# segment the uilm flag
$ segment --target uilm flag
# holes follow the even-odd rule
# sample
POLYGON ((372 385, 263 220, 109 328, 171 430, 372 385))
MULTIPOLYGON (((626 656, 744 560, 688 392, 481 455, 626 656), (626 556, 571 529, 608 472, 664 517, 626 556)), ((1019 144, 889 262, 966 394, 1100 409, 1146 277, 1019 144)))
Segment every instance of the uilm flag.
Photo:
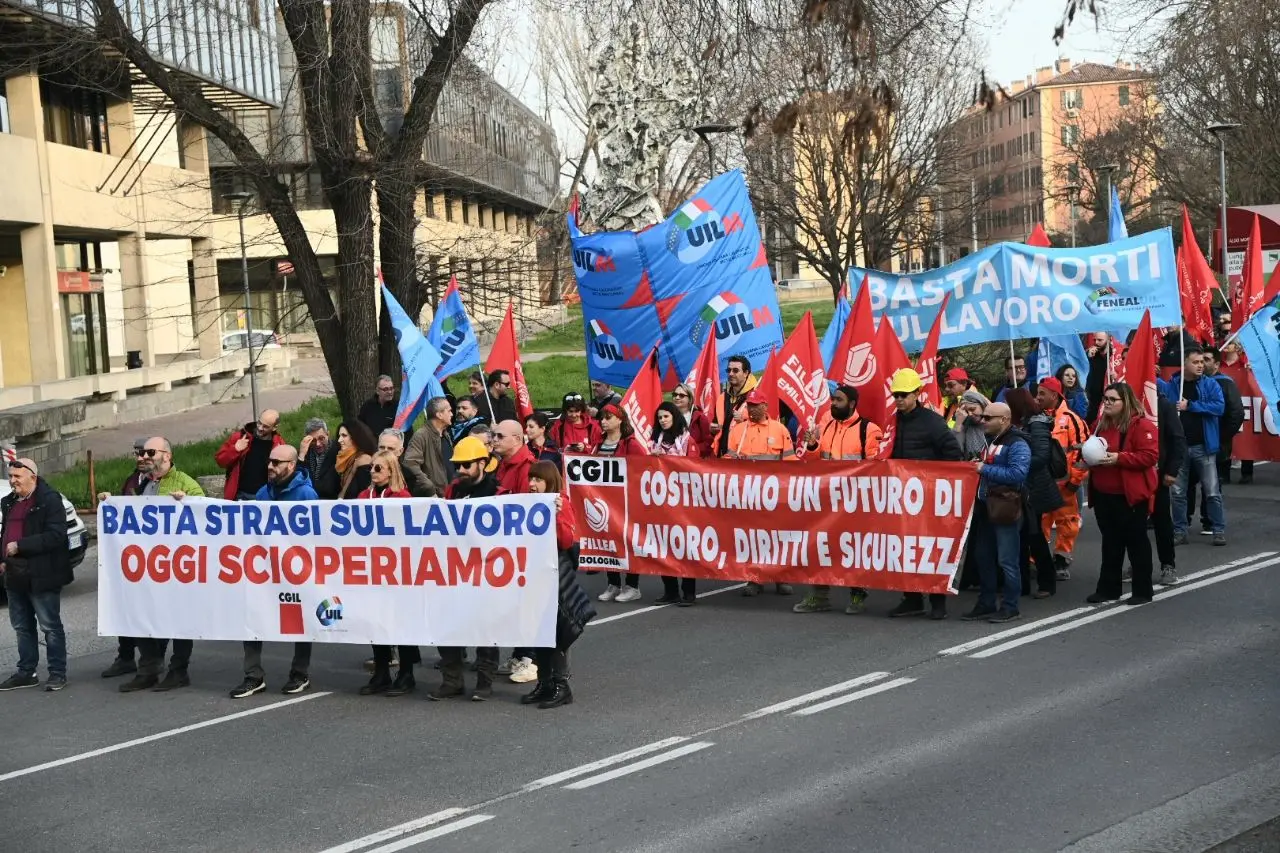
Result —
POLYGON ((1177 266, 1179 281, 1181 305, 1185 327, 1192 336, 1203 343, 1210 344, 1214 339, 1212 311, 1213 289, 1219 285, 1196 240, 1187 209, 1184 203, 1182 223, 1182 242, 1179 249, 1177 266))
POLYGON ((870 421, 880 424, 882 416, 878 394, 871 393, 871 385, 876 379, 878 373, 875 347, 876 329, 870 302, 871 297, 869 281, 865 275, 840 340, 836 347, 829 378, 839 385, 850 385, 859 391, 858 412, 870 421))
POLYGON ((1157 358, 1154 347, 1142 343, 1154 339, 1149 310, 1144 313, 1143 318, 1134 336, 1134 345, 1129 347, 1124 363, 1122 378, 1124 382, 1130 386, 1143 403, 1147 415, 1155 421, 1158 416, 1157 391, 1156 379, 1157 371, 1157 358))
MULTIPOLYGON (((796 416, 800 435, 816 430, 820 419, 830 409, 830 394, 824 369, 820 347, 810 312, 806 312, 776 357, 777 393, 796 416)), ((797 456, 803 455, 805 442, 797 441, 797 456)))
POLYGON ((1232 331, 1239 331, 1257 309, 1262 308, 1264 291, 1262 263, 1262 252, 1259 217, 1255 214, 1253 220, 1241 277, 1232 296, 1232 331))
POLYGON ((517 415, 522 420, 534 412, 529 391, 523 372, 516 336, 512 307, 509 303, 504 319, 500 327, 492 349, 485 363, 486 374, 495 370, 506 370, 511 374, 512 388, 515 394, 517 415))
POLYGON ((713 331, 708 336, 693 369, 686 378, 684 384, 688 386, 693 397, 691 404, 699 408, 710 417, 714 416, 716 403, 721 393, 721 387, 716 336, 713 331))
POLYGON ((621 407, 626 413, 636 436, 640 443, 647 451, 653 430, 655 414, 663 399, 661 373, 658 362, 658 349, 656 345, 622 398, 621 407))
POLYGON ((942 413, 942 396, 936 368, 943 318, 950 295, 949 291, 944 297, 937 315, 928 335, 923 349, 916 363, 916 369, 922 380, 922 390, 919 400, 919 404, 942 413))

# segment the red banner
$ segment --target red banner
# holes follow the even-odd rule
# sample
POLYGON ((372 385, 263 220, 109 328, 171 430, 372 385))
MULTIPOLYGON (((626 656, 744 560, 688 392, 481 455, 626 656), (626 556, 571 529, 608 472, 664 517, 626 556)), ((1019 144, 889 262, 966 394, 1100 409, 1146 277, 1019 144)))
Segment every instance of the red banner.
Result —
POLYGON ((1233 365, 1222 364, 1220 371, 1235 381, 1241 394, 1245 413, 1245 420, 1241 430, 1235 437, 1232 447, 1232 458, 1239 460, 1259 460, 1280 461, 1280 426, 1276 423, 1273 407, 1269 407, 1255 381, 1251 370, 1238 363, 1233 365))
POLYGON ((819 584, 947 594, 962 557, 978 483, 976 469, 964 463, 886 461, 785 463, 690 459, 678 457, 566 457, 565 472, 579 525, 580 568, 725 580, 819 584))

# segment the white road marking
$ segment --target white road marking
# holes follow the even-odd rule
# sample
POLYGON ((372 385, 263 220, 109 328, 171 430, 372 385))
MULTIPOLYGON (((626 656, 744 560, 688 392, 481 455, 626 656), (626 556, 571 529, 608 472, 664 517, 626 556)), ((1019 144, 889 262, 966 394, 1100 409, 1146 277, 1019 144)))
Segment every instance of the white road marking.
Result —
POLYGON ((451 808, 397 825, 326 850, 321 853, 354 853, 369 846, 392 840, 413 832, 441 823, 467 813, 468 809, 460 808, 451 808))
MULTIPOLYGON (((660 611, 677 605, 671 604, 655 605, 641 606, 635 609, 612 615, 607 617, 594 619, 588 623, 588 627, 595 626, 648 613, 660 611)), ((745 582, 697 594, 696 598, 701 599, 707 597, 740 589, 746 586, 745 582)))
POLYGON ((886 678, 891 674, 887 672, 874 672, 865 675, 762 708, 743 715, 741 719, 746 720, 758 719, 776 713, 783 712, 838 693, 842 693, 851 689, 886 678))
POLYGON ((715 744, 709 742, 695 742, 653 757, 566 785, 565 789, 580 790, 590 787, 661 764, 710 747, 715 744))
POLYGON ((876 685, 850 694, 839 696, 830 700, 795 711, 790 715, 795 716, 803 716, 815 714, 880 693, 915 682, 917 679, 907 678, 899 678, 891 681, 876 685))
POLYGON ((239 712, 184 726, 113 745, 25 768, 0 775, 0 783, 39 772, 64 766, 198 730, 309 701, 330 695, 330 692, 317 692, 302 696, 252 708, 239 712))
POLYGON ((676 736, 636 748, 533 781, 522 787, 521 792, 529 792, 552 786, 576 777, 586 775, 610 766, 627 762, 634 758, 660 751, 669 747, 688 741, 688 737, 676 736))
MULTIPOLYGON (((1134 612, 1141 608, 1130 608, 1121 602, 1116 606, 1112 606, 1073 622, 1056 626, 1029 636, 1024 637, 972 654, 972 658, 987 658, 1019 647, 1044 638, 1067 632, 1076 628, 1127 612, 1134 612)), ((1183 583, 1176 587, 1169 588, 1153 596, 1153 600, 1163 600, 1177 595, 1241 576, 1280 563, 1280 556, 1231 571, 1217 574, 1194 583, 1183 583)))
POLYGON ((365 851, 365 853, 393 853, 442 836, 486 822, 493 819, 495 815, 473 815, 464 819, 435 828, 422 833, 405 838, 392 843, 365 851))

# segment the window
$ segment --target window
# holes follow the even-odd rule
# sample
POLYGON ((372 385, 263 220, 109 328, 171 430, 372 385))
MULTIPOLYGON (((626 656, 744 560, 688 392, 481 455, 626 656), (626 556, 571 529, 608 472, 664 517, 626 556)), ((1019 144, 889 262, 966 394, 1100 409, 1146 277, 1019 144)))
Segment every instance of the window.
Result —
POLYGON ((1063 109, 1080 109, 1083 105, 1083 90, 1078 88, 1076 89, 1063 89, 1061 96, 1063 109))
POLYGON ((370 37, 371 58, 374 63, 391 63, 398 66, 401 60, 399 44, 399 31, 398 22, 395 17, 387 15, 374 15, 370 22, 370 37))
POLYGON ((1072 125, 1066 125, 1062 127, 1061 136, 1063 145, 1067 146, 1075 144, 1079 138, 1079 127, 1072 125))
POLYGON ((3 81, 0 81, 0 132, 7 133, 11 132, 7 99, 7 95, 5 90, 3 81))
POLYGON ((99 92, 64 86, 42 79, 40 85, 43 108, 46 139, 51 142, 103 153, 110 153, 107 125, 107 108, 106 97, 99 92))
MULTIPOLYGON (((252 192, 252 186, 243 173, 235 169, 224 168, 220 169, 215 168, 210 170, 211 198, 213 213, 224 214, 234 214, 238 213, 240 202, 226 198, 227 194, 243 192, 252 192)), ((247 211, 255 210, 254 202, 251 198, 247 203, 247 211)))
POLYGON ((455 218, 454 209, 454 200, 447 191, 443 196, 446 221, 453 222, 455 218))
POLYGON ((431 218, 437 218, 437 214, 435 202, 435 195, 431 188, 428 187, 424 189, 424 206, 426 215, 431 218))
POLYGON ((1118 102, 1120 106, 1126 106, 1130 104, 1130 87, 1126 85, 1121 85, 1118 89, 1118 102))
POLYGON ((471 220, 470 212, 471 204, 464 198, 461 203, 462 207, 462 220, 464 224, 470 224, 471 220))
POLYGON ((1080 168, 1078 163, 1073 163, 1068 165, 1067 174, 1069 182, 1078 184, 1080 179, 1080 168))

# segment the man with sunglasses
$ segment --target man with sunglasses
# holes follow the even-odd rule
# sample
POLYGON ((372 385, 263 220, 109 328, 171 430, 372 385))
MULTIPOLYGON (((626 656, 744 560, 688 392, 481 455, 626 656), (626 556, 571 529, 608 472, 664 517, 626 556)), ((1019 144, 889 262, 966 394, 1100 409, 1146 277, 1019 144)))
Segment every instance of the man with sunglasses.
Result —
POLYGON ((267 463, 273 449, 285 443, 283 437, 278 434, 279 412, 268 409, 262 412, 256 422, 250 423, 230 435, 215 454, 215 463, 227 473, 224 494, 225 500, 250 500, 267 482, 267 463))
POLYGON ((517 420, 517 413, 514 399, 510 393, 512 381, 510 371, 499 369, 491 372, 487 378, 488 385, 487 392, 474 395, 472 399, 480 415, 491 418, 491 423, 496 424, 506 420, 517 420))
POLYGON ((377 377, 374 395, 363 403, 356 418, 367 425, 375 436, 382 434, 385 430, 393 428, 399 404, 393 378, 384 374, 377 377))
MULTIPOLYGON (((299 467, 297 450, 288 444, 272 448, 268 460, 268 480, 252 498, 258 501, 286 502, 318 500, 318 496, 306 468, 299 467)), ((246 698, 266 689, 265 672, 262 665, 263 641, 243 641, 245 679, 240 686, 230 691, 231 698, 246 698)), ((309 667, 312 651, 312 642, 296 642, 288 679, 281 692, 287 695, 301 694, 310 688, 309 667)))
POLYGON ((727 381, 720 396, 716 401, 710 428, 715 456, 724 456, 729 450, 730 432, 734 424, 746 416, 747 397, 756 387, 758 380, 751 372, 750 360, 744 355, 734 355, 729 357, 726 370, 727 381))
MULTIPOLYGON (((135 678, 119 686, 120 692, 127 693, 150 689, 160 692, 190 686, 188 670, 193 647, 193 640, 173 638, 173 652, 168 671, 161 680, 160 676, 169 639, 161 638, 137 638, 139 657, 135 678)), ((177 499, 206 496, 198 482, 175 467, 170 443, 161 435, 147 440, 139 455, 139 465, 141 472, 137 494, 147 496, 168 496, 177 499)), ((105 494, 98 497, 105 499, 105 494)))
MULTIPOLYGON (((955 434, 947 425, 941 415, 919 404, 919 396, 923 383, 918 373, 910 368, 903 368, 893 374, 890 385, 896 411, 893 429, 893 444, 888 458, 921 461, 962 461, 963 455, 955 434)), ((905 592, 902 601, 888 614, 892 618, 922 615, 926 613, 922 594, 918 592, 905 592)), ((929 595, 930 605, 929 613, 931 620, 947 619, 946 594, 933 593, 929 595)))

